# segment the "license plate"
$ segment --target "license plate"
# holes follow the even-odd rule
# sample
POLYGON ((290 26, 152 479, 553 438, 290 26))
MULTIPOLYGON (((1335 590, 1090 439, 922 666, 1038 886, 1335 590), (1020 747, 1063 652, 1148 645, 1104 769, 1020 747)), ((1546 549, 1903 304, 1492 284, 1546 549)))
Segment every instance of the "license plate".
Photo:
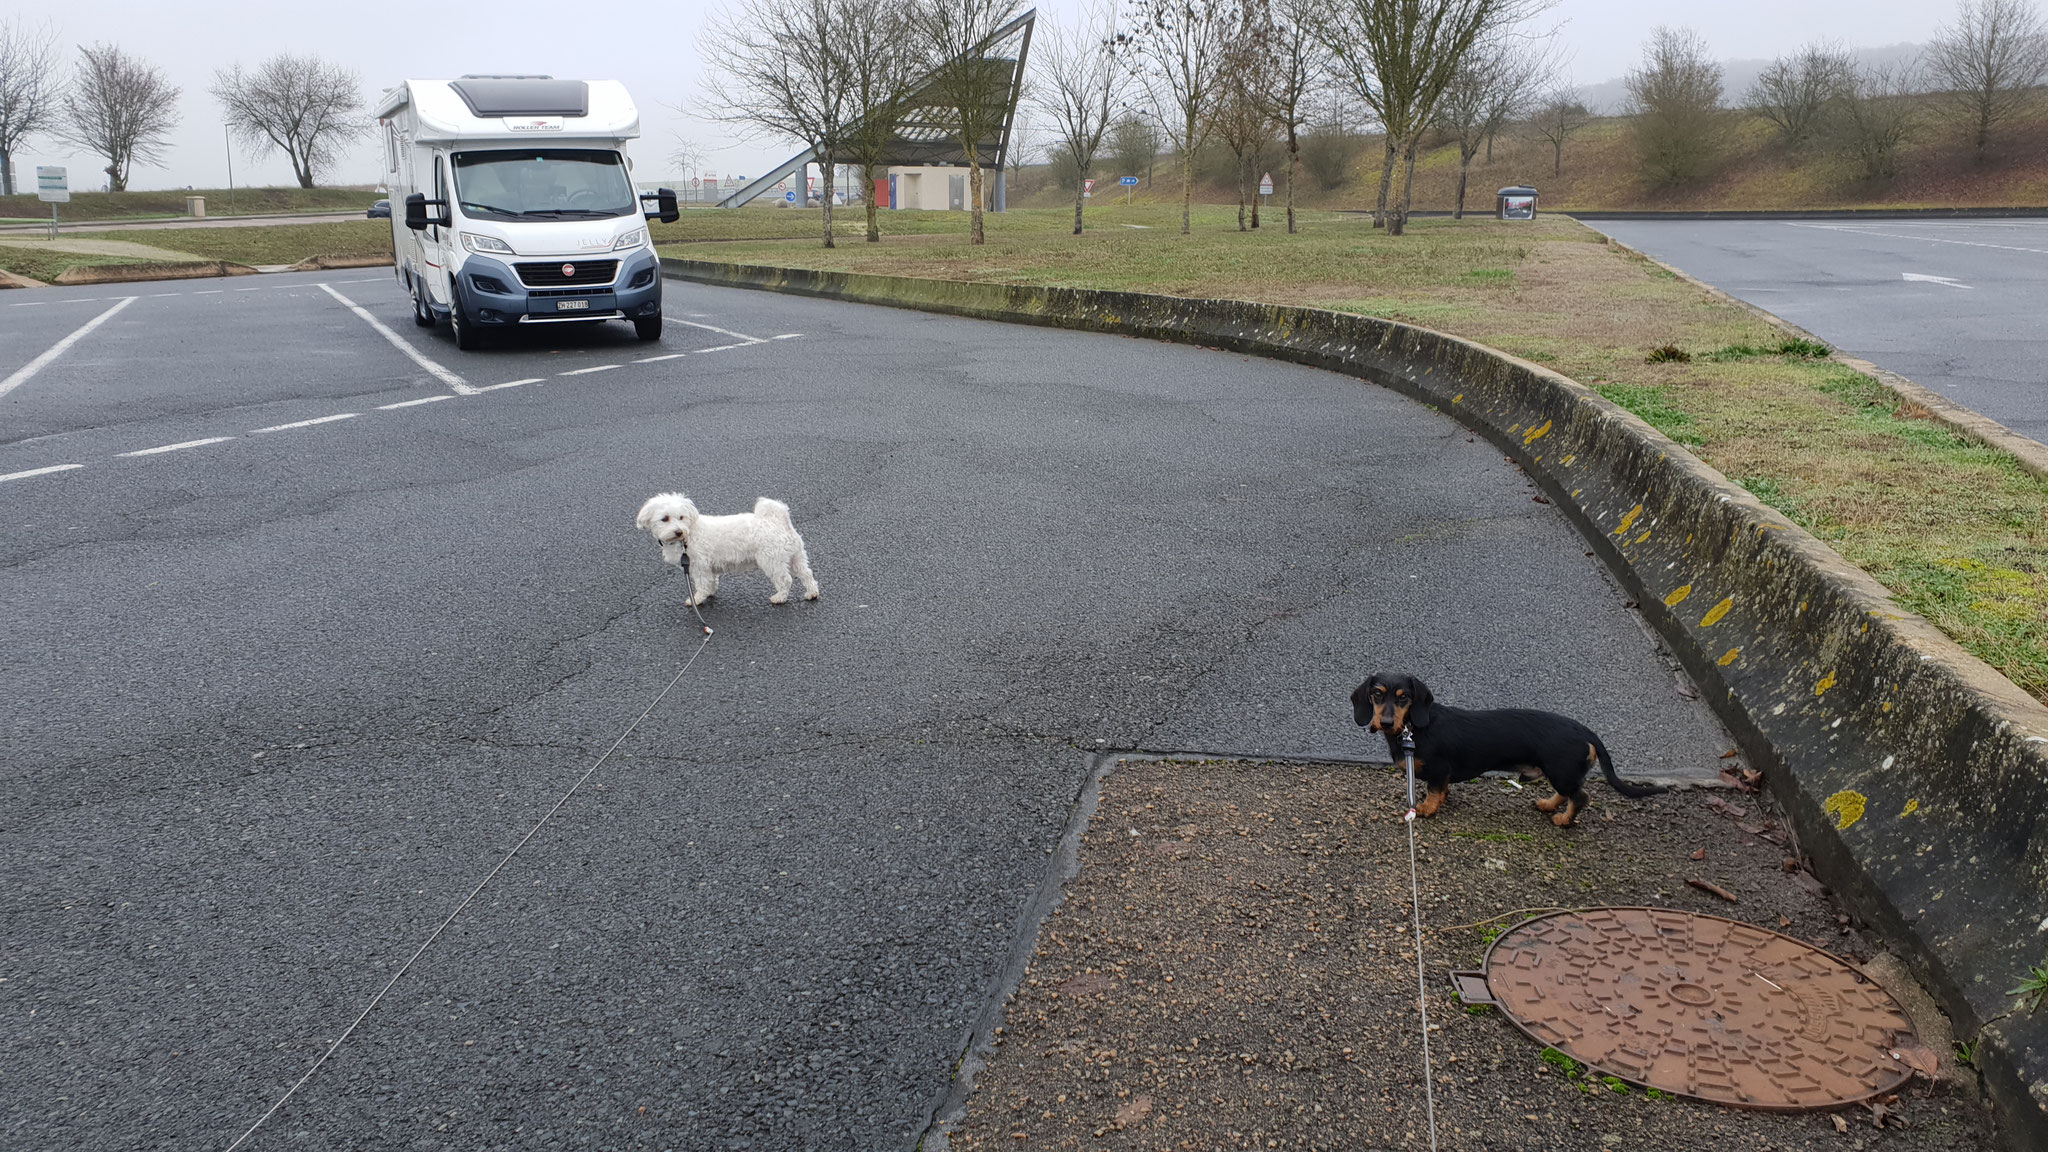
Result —
POLYGON ((558 311, 573 310, 588 310, 590 302, 584 299, 557 301, 556 306, 558 311))

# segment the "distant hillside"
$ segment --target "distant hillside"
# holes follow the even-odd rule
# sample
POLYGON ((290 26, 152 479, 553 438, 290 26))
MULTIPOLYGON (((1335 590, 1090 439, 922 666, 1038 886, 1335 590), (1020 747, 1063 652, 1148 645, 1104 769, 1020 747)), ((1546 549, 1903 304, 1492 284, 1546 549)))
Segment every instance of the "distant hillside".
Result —
MULTIPOLYGON (((1537 187, 1546 210, 1754 210, 1879 207, 2048 207, 2048 97, 2028 117, 2005 125, 1996 154, 1980 166, 1972 156, 1961 128, 1938 113, 1934 98, 1926 96, 1920 127, 1900 151, 1898 175, 1887 181, 1865 181, 1852 161, 1823 152, 1789 153, 1777 144, 1767 121, 1731 110, 1725 145, 1709 176, 1693 187, 1657 190, 1641 180, 1625 117, 1600 117, 1570 139, 1565 149, 1561 173, 1554 173, 1551 146, 1522 127, 1510 127, 1497 138, 1490 163, 1481 152, 1472 169, 1467 211, 1491 212, 1496 189, 1521 182, 1537 187)), ((1323 189, 1304 171, 1298 186, 1298 203, 1305 207, 1347 209, 1370 208, 1377 189, 1380 141, 1376 136, 1348 140, 1349 161, 1337 167, 1345 176, 1335 188, 1323 189)), ((1458 163, 1456 146, 1445 142, 1428 150, 1418 163, 1413 204, 1417 210, 1443 210, 1454 206, 1458 163)), ((1205 202, 1235 202, 1237 189, 1228 176, 1230 158, 1211 149, 1197 167, 1206 177, 1197 195, 1205 202)), ((1072 199, 1052 186, 1045 168, 1033 168, 1012 190, 1011 204, 1049 207, 1072 199)), ((1140 200, 1177 199, 1177 162, 1161 158, 1154 186, 1137 193, 1140 200)), ((1260 167, 1282 180, 1286 157, 1276 147, 1260 167)), ((1115 197, 1115 175, 1098 166, 1098 187, 1115 197)))
MULTIPOLYGON (((1773 61, 1764 59, 1733 59, 1721 61, 1724 103, 1733 107, 1742 104, 1751 86, 1773 61)), ((1617 115, 1623 112, 1627 96, 1626 82, 1621 77, 1579 87, 1581 99, 1587 108, 1604 115, 1617 115)), ((1925 44, 1900 43, 1878 47, 1848 49, 1848 56, 1860 66, 1895 66, 1917 58, 1925 51, 1925 44)))

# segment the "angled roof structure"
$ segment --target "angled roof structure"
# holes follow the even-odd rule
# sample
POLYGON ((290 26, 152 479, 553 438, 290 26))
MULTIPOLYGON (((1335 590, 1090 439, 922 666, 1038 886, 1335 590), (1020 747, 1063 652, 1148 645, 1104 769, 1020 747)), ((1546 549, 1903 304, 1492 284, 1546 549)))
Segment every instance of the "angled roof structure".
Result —
MULTIPOLYGON (((999 171, 1007 157, 1036 14, 1035 7, 1003 25, 963 58, 972 57, 993 72, 986 90, 1003 93, 1004 106, 999 131, 976 142, 975 151, 982 167, 999 171)), ((967 164, 968 155, 948 126, 948 115, 932 94, 933 82, 927 77, 893 113, 895 123, 882 162, 892 166, 967 164)), ((720 200, 719 207, 738 208, 817 160, 815 150, 807 149, 720 200)), ((842 135, 851 135, 854 124, 842 135)))

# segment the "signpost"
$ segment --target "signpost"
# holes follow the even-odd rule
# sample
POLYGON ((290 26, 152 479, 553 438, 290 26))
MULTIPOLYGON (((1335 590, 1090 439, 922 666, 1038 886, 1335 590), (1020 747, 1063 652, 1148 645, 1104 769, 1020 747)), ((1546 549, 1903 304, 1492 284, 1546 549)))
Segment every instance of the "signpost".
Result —
POLYGON ((61 166, 38 166, 36 170, 39 200, 50 203, 52 213, 51 238, 58 236, 58 213, 57 204, 68 202, 70 198, 69 194, 66 168, 61 166))
POLYGON ((1095 182, 1092 178, 1084 181, 1084 198, 1092 198, 1092 189, 1095 182))
POLYGON ((1139 183, 1138 178, 1134 176, 1125 176, 1120 178, 1119 182, 1123 187, 1126 193, 1126 201, 1127 207, 1130 202, 1131 189, 1139 183))
POLYGON ((1262 196, 1271 196, 1274 191, 1274 184, 1270 172, 1263 174, 1259 186, 1259 194, 1262 196))

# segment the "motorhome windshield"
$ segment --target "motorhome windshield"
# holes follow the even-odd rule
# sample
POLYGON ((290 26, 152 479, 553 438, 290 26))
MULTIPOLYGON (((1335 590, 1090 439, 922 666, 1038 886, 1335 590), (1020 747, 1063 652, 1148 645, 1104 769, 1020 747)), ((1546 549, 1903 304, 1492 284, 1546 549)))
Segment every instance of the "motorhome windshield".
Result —
POLYGON ((599 150, 539 149, 531 150, 462 152, 453 157, 457 196, 463 213, 473 218, 503 220, 610 218, 638 213, 639 208, 619 152, 599 150))

